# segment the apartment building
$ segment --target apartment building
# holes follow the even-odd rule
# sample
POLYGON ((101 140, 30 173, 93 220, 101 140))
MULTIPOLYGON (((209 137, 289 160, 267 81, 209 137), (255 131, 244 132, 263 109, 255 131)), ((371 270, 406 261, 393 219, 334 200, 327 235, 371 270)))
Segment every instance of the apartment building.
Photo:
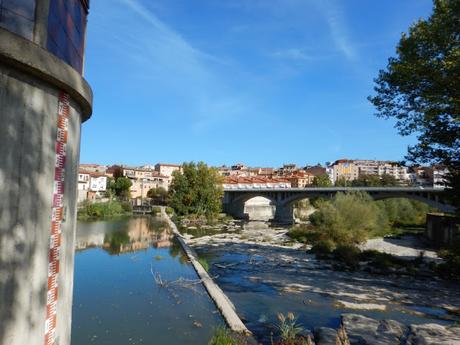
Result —
POLYGON ((348 181, 353 181, 359 177, 359 168, 355 164, 353 160, 343 159, 335 161, 332 165, 332 169, 333 183, 340 179, 344 179, 348 181))
POLYGON ((293 173, 290 175, 286 176, 286 179, 291 183, 291 187, 294 188, 304 188, 312 185, 314 180, 315 176, 311 174, 301 170, 293 173))
POLYGON ((157 163, 155 166, 155 171, 156 171, 161 175, 169 177, 172 177, 173 172, 176 171, 180 171, 182 170, 181 165, 173 164, 161 163, 157 163))
POLYGON ((77 202, 88 200, 93 201, 105 197, 106 188, 107 184, 107 176, 102 173, 80 169, 78 174, 77 195, 77 202))

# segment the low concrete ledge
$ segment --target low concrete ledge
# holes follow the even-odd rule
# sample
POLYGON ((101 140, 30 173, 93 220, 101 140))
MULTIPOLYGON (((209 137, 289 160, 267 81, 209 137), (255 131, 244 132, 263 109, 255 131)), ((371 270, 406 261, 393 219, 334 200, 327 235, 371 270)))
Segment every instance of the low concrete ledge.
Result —
POLYGON ((93 97, 91 88, 85 80, 77 71, 60 59, 36 44, 4 29, 0 28, 0 63, 6 64, 33 76, 67 92, 81 107, 82 115, 82 122, 87 120, 92 115, 92 101, 93 97))
POLYGON ((198 275, 202 281, 209 295, 219 310, 230 329, 236 332, 248 335, 252 334, 246 327, 236 313, 235 308, 233 304, 220 288, 212 279, 199 262, 196 252, 186 244, 181 234, 178 230, 175 224, 166 213, 163 206, 161 210, 163 216, 167 221, 180 244, 193 266, 198 275))

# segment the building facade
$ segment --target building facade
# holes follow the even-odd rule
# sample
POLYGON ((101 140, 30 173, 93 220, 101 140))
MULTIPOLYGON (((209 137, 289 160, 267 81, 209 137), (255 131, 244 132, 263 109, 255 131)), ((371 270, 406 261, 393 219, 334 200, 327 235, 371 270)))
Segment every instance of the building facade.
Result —
POLYGON ((83 77, 84 43, 89 4, 87 0, 2 0, 0 4, 0 168, 1 173, 0 184, 0 344, 17 345, 53 344, 70 345, 72 299, 78 169, 81 124, 89 118, 92 112, 92 90, 83 77))

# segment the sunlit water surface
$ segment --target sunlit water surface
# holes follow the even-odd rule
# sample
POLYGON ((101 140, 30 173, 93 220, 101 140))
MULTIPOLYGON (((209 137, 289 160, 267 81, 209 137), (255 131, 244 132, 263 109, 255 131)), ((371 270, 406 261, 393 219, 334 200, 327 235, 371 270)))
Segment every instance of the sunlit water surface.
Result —
POLYGON ((193 268, 187 261, 179 246, 173 240, 169 229, 160 219, 148 217, 135 217, 108 221, 88 222, 79 222, 77 226, 72 331, 72 345, 101 344, 119 345, 136 344, 206 344, 210 338, 214 327, 223 323, 219 314, 201 284, 193 284, 198 278, 193 268), (158 285, 159 278, 166 287, 158 285))

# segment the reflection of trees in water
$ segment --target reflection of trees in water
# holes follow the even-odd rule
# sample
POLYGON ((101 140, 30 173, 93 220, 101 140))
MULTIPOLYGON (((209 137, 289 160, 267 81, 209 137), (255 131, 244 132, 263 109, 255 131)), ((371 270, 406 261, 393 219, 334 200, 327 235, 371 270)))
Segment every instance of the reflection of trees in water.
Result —
POLYGON ((175 257, 179 256, 179 261, 181 264, 185 264, 188 263, 188 258, 177 241, 172 241, 172 243, 170 247, 169 248, 169 253, 173 258, 177 258, 175 257))
POLYGON ((118 254, 122 251, 122 246, 131 243, 130 238, 127 230, 119 230, 105 235, 104 240, 104 247, 107 251, 108 249, 109 254, 118 254), (108 244, 108 246, 105 245, 108 244))

